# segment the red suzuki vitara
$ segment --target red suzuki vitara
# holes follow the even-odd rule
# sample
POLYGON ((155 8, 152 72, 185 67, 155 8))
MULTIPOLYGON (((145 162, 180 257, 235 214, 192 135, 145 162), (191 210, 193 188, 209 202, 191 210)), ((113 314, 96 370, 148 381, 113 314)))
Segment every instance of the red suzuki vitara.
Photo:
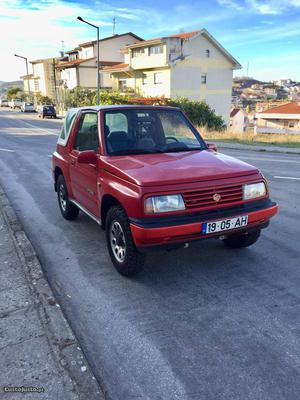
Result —
POLYGON ((258 169, 248 164, 217 152, 215 146, 206 144, 196 129, 180 109, 160 106, 101 106, 70 109, 65 119, 53 157, 54 188, 57 192, 59 206, 63 217, 69 220, 75 219, 81 210, 100 224, 106 231, 107 246, 113 264, 122 275, 129 276, 139 271, 143 265, 146 251, 156 248, 170 249, 186 245, 190 241, 209 238, 220 238, 228 247, 235 248, 250 246, 256 242, 262 229, 268 225, 269 219, 277 213, 278 206, 270 200, 266 180, 258 169))

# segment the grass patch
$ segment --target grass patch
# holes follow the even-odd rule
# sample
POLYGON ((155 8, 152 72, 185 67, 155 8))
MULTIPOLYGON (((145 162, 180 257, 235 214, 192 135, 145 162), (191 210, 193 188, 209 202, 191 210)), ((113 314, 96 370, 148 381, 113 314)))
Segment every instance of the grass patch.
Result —
POLYGON ((241 134, 233 133, 229 131, 218 132, 212 131, 208 131, 198 128, 205 140, 212 141, 220 141, 230 143, 236 143, 252 145, 263 145, 268 146, 268 145, 288 147, 291 148, 300 148, 300 135, 282 134, 260 134, 254 135, 253 131, 241 134))

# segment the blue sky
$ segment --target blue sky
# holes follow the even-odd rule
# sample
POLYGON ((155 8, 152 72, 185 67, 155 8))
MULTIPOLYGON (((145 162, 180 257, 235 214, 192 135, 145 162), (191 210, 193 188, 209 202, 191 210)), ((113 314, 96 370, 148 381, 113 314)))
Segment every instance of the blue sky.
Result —
POLYGON ((78 43, 94 39, 94 30, 76 20, 78 15, 101 26, 101 37, 110 36, 112 32, 112 19, 116 16, 116 34, 131 31, 144 38, 157 37, 184 31, 206 28, 245 68, 241 71, 236 71, 235 75, 246 75, 247 64, 249 61, 249 75, 262 80, 290 78, 300 81, 300 0, 199 0, 194 4, 181 0, 162 0, 158 1, 148 0, 129 0, 125 2, 120 0, 105 1, 67 0, 0 0, 0 50, 1 54, 0 73, 0 80, 14 80, 25 73, 25 63, 14 57, 15 52, 33 59, 56 56, 61 48, 61 40, 64 40, 66 50, 75 47, 78 43))

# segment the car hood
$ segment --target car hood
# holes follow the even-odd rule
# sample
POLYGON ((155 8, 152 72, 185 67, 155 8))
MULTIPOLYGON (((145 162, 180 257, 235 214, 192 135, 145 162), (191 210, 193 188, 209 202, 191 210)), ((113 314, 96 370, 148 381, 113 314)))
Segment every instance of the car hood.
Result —
POLYGON ((220 153, 205 150, 201 151, 197 151, 149 154, 121 156, 111 156, 103 158, 104 168, 107 172, 111 173, 131 182, 141 186, 157 186, 209 180, 257 174, 258 172, 257 168, 235 158, 220 153))

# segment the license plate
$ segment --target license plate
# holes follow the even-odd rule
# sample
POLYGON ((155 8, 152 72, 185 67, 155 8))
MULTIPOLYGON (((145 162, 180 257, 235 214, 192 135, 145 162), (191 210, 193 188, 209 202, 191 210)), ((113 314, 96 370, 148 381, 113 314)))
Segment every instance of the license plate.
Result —
POLYGON ((248 215, 244 216, 242 216, 216 221, 208 222, 202 224, 202 234, 208 234, 212 233, 225 231, 242 227, 247 225, 248 223, 248 215))

